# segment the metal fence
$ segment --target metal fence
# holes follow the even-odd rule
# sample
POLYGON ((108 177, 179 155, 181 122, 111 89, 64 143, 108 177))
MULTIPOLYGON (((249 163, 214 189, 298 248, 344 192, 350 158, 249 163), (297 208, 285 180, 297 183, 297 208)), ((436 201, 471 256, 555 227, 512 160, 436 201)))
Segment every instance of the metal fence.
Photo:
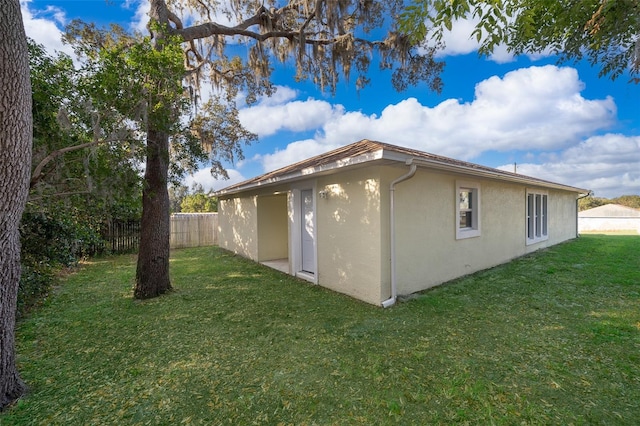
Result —
POLYGON ((134 252, 138 250, 140 239, 140 220, 134 220, 124 221, 120 220, 112 220, 107 225, 103 235, 104 245, 100 251, 107 251, 113 253, 119 253, 134 252))

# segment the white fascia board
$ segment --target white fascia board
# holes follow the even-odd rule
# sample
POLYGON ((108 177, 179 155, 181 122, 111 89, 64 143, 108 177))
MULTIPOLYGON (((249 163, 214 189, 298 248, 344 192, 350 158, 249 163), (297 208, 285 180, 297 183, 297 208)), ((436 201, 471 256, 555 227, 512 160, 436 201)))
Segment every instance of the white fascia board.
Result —
POLYGON ((417 166, 471 176, 487 178, 523 184, 531 186, 556 189, 574 192, 581 194, 588 194, 589 190, 551 182, 538 180, 522 175, 512 175, 486 170, 421 158, 417 158, 409 154, 381 149, 376 151, 342 159, 326 164, 314 167, 310 167, 300 170, 242 186, 229 191, 222 190, 215 193, 216 196, 230 195, 252 189, 300 180, 323 173, 327 173, 345 167, 357 165, 377 160, 387 160, 407 164, 405 165, 416 164, 417 166))
POLYGON ((379 150, 374 152, 362 154, 357 156, 342 159, 326 164, 314 167, 309 167, 287 174, 274 177, 269 179, 248 184, 234 189, 230 191, 221 190, 216 192, 216 196, 230 195, 252 189, 301 180, 321 173, 325 173, 345 167, 366 163, 383 158, 383 150, 379 150))
POLYGON ((462 173, 470 176, 488 178, 517 183, 525 184, 531 186, 556 189, 574 192, 581 194, 587 194, 589 190, 551 182, 537 180, 527 176, 509 175, 496 172, 458 165, 444 163, 433 160, 413 158, 411 162, 420 166, 429 168, 457 173, 462 173))

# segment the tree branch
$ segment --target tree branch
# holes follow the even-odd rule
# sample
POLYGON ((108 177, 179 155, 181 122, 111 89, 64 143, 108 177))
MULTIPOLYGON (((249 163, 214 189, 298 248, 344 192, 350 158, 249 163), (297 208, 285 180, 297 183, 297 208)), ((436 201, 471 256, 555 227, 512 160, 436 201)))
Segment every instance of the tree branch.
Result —
POLYGON ((47 197, 58 197, 74 195, 83 194, 88 194, 92 192, 88 190, 84 190, 86 191, 78 191, 66 192, 51 194, 46 195, 37 197, 29 197, 29 201, 37 201, 43 199, 47 197))
MULTIPOLYGON (((177 32, 185 41, 190 41, 215 35, 234 36, 244 36, 255 40, 261 42, 274 38, 283 38, 293 40, 300 37, 300 31, 291 31, 283 30, 269 31, 264 33, 260 33, 236 27, 229 27, 211 22, 190 27, 177 32)), ((337 43, 342 39, 348 36, 348 34, 327 39, 304 38, 307 45, 329 45, 337 43)), ((370 44, 375 44, 375 42, 366 42, 370 44)))
POLYGON ((93 141, 77 145, 65 147, 53 151, 40 161, 34 170, 30 182, 30 188, 33 188, 44 176, 43 171, 44 167, 56 158, 67 153, 83 149, 105 143, 115 142, 121 139, 109 137, 104 139, 97 139, 93 141))
POLYGON ((53 151, 48 155, 37 165, 32 174, 32 177, 30 183, 30 188, 33 188, 41 179, 43 175, 42 171, 45 166, 53 160, 58 157, 68 152, 71 152, 93 146, 103 142, 103 139, 98 141, 94 141, 78 145, 63 148, 53 151))

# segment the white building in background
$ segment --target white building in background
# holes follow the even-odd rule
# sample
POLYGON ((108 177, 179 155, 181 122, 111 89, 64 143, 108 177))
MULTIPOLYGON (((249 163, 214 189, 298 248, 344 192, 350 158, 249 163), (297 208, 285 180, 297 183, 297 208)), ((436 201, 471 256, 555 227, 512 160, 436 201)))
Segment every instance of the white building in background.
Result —
POLYGON ((580 233, 617 232, 632 233, 636 233, 640 234, 640 210, 616 204, 609 204, 582 211, 578 213, 578 229, 580 233))

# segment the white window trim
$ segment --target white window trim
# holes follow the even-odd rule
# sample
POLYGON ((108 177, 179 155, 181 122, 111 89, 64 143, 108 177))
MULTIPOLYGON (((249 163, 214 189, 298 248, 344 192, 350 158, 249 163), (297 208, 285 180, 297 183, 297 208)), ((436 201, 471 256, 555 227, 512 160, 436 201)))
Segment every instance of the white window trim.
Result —
POLYGON ((548 218, 549 204, 549 199, 548 192, 539 190, 527 189, 526 191, 525 206, 525 231, 526 245, 535 244, 549 239, 549 222, 548 218), (534 203, 531 211, 529 206, 529 197, 533 196, 534 203), (538 206, 536 202, 537 196, 540 196, 540 202, 543 204, 537 209, 538 206), (529 234, 530 222, 533 227, 533 238, 529 234), (539 225, 537 220, 538 214, 539 211, 540 220, 539 225), (531 215, 530 211, 534 212, 532 218, 531 215), (546 198, 546 202, 545 204, 544 198, 546 198))
POLYGON ((481 235, 481 188, 479 183, 466 181, 456 181, 455 204, 455 220, 456 240, 477 237, 481 235), (471 190, 474 195, 474 204, 472 207, 472 226, 468 228, 460 228, 459 224, 460 220, 460 191, 464 189, 471 190))

